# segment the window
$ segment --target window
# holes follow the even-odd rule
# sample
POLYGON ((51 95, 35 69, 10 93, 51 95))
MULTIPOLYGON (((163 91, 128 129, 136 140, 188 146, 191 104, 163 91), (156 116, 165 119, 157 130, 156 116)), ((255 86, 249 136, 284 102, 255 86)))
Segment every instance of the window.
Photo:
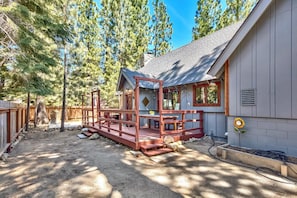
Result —
POLYGON ((196 106, 220 106, 220 83, 218 82, 214 83, 197 85, 194 85, 193 88, 193 105, 196 106))
POLYGON ((178 88, 171 88, 173 89, 167 88, 169 89, 165 88, 167 89, 163 89, 163 109, 166 110, 180 110, 180 89, 178 88))

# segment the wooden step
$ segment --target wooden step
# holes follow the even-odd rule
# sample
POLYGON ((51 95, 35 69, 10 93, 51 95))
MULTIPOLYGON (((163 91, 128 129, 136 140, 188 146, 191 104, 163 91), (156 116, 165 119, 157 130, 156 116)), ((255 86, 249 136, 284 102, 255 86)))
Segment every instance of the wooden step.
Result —
POLYGON ((158 148, 158 149, 143 151, 142 151, 145 155, 150 157, 153 156, 159 155, 167 153, 174 151, 173 150, 169 148, 158 148))
POLYGON ((92 133, 97 133, 97 130, 92 128, 88 128, 88 131, 92 133))
POLYGON ((170 152, 174 151, 170 148, 166 148, 164 144, 162 143, 158 144, 155 144, 141 145, 140 148, 143 153, 147 156, 154 156, 170 152))
POLYGON ((146 145, 141 145, 140 148, 146 150, 155 149, 159 148, 164 147, 164 144, 150 144, 146 145))
POLYGON ((142 139, 139 143, 139 145, 140 147, 145 145, 146 147, 146 145, 157 144, 163 144, 163 139, 159 138, 155 138, 151 139, 142 139))
POLYGON ((93 135, 94 134, 88 131, 84 132, 82 132, 85 136, 89 137, 93 135))

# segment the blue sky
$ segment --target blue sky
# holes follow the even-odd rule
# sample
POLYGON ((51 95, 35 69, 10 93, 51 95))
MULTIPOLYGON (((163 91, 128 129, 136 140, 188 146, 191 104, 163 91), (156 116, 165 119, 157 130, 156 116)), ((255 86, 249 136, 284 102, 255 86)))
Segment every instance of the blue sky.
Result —
MULTIPOLYGON (((167 8, 167 11, 170 17, 170 19, 173 24, 172 46, 174 50, 175 49, 185 45, 191 42, 192 40, 192 29, 194 26, 194 21, 195 13, 197 9, 197 0, 163 0, 167 8)), ((221 1, 223 9, 226 5, 225 0, 221 1)), ((154 0, 149 0, 150 4, 154 0)), ((152 13, 152 9, 151 7, 151 11, 152 13)))
POLYGON ((164 0, 164 4, 165 3, 167 7, 167 11, 170 17, 171 22, 173 23, 173 27, 172 44, 173 49, 180 47, 189 43, 192 41, 192 29, 194 26, 194 18, 197 7, 196 5, 197 1, 195 0, 164 0))

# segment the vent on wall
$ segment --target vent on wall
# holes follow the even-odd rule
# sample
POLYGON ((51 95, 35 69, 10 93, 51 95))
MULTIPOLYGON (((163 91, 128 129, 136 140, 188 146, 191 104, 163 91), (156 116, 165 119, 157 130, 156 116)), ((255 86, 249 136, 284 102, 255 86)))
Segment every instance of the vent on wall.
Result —
POLYGON ((241 90, 240 95, 241 101, 241 105, 244 106, 252 106, 256 105, 256 92, 255 94, 256 90, 254 89, 243 89, 245 90, 241 90))

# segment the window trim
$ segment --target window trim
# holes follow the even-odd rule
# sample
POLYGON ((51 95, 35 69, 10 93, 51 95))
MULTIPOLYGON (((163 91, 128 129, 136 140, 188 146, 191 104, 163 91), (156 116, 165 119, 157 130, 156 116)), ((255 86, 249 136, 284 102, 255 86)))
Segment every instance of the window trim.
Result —
MULTIPOLYGON (((162 104, 163 102, 163 101, 165 94, 169 93, 167 92, 172 92, 177 91, 178 95, 178 100, 177 100, 180 105, 179 111, 181 108, 181 88, 179 87, 175 88, 169 87, 171 88, 163 88, 163 93, 162 104)), ((159 110, 159 95, 160 94, 156 93, 157 97, 157 110, 159 110)))
MULTIPOLYGON (((216 84, 218 88, 218 103, 214 104, 205 103, 201 104, 196 102, 196 88, 198 88, 205 87, 207 91, 207 87, 208 88, 210 84, 209 83, 205 83, 201 84, 193 85, 193 106, 205 106, 209 107, 216 106, 221 106, 221 83, 219 82, 211 82, 216 84)), ((207 99, 207 94, 206 97, 207 99)))

